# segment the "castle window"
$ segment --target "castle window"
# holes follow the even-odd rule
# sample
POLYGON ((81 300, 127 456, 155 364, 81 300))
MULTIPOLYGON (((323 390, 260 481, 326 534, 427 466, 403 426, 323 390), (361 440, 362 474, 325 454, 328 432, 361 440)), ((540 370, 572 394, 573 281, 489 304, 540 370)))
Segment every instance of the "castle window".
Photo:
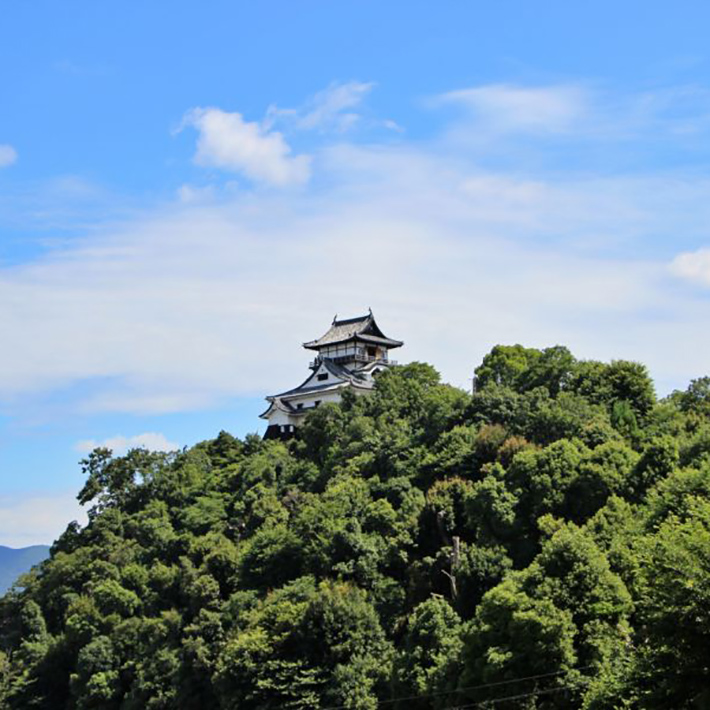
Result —
POLYGON ((323 381, 328 379, 328 373, 322 373, 317 375, 317 379, 320 381, 323 381))
POLYGON ((321 401, 320 400, 316 400, 314 403, 314 407, 318 407, 321 403, 321 401))
POLYGON ((303 403, 297 403, 296 407, 298 408, 296 409, 302 409, 303 407, 303 403))

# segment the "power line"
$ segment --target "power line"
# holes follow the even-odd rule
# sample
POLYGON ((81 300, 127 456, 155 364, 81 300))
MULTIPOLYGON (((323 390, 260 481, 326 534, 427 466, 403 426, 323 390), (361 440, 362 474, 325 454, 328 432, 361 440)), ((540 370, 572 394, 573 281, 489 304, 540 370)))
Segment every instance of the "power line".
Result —
MULTIPOLYGON (((591 669, 594 665, 590 665, 523 677, 522 677, 454 689, 446 691, 440 691, 418 695, 406 696, 378 701, 375 707, 379 707, 396 703, 401 702, 438 697, 459 693, 493 688, 507 685, 557 676, 574 670, 581 672, 591 669)), ((347 710, 348 706, 341 705, 323 708, 322 710, 347 710)), ((476 707, 479 703, 473 705, 453 706, 451 710, 457 710, 460 708, 476 707)), ((481 702, 498 702, 498 700, 489 700, 481 702)), ((555 690, 564 689, 564 686, 553 690, 555 690)), ((513 700, 518 696, 511 696, 513 700)), ((529 694, 520 697, 527 697, 531 694, 529 694)), ((537 691, 541 693, 550 691, 537 691)), ((501 701, 508 698, 502 698, 501 701)))
POLYGON ((553 688, 536 690, 528 693, 507 696, 500 698, 491 699, 468 704, 451 706, 448 710, 466 710, 472 708, 488 706, 510 701, 520 700, 541 695, 550 694, 578 688, 586 684, 583 680, 573 684, 553 688))

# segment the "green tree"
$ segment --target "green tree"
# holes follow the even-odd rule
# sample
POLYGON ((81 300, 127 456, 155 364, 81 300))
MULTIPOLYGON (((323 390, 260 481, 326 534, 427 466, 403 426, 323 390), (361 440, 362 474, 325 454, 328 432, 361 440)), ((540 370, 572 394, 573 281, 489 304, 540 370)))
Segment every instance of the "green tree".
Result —
POLYGON ((407 620, 404 637, 394 663, 394 697, 415 697, 397 703, 396 707, 421 709, 450 707, 460 671, 459 660, 462 647, 461 637, 463 626, 459 617, 450 605, 440 597, 433 597, 416 606, 407 620))
POLYGON ((392 652, 378 623, 376 613, 361 591, 348 584, 324 582, 317 586, 310 578, 303 578, 271 595, 250 613, 226 644, 219 660, 217 673, 220 702, 223 708, 251 707, 270 708, 285 707, 316 708, 323 704, 363 710, 376 707, 376 690, 388 678, 392 652))
POLYGON ((533 348, 527 348, 519 344, 510 346, 497 345, 485 356, 480 366, 475 369, 475 389, 481 390, 491 385, 503 386, 518 390, 521 380, 531 367, 541 356, 541 352, 533 348))
POLYGON ((642 632, 641 639, 642 647, 631 686, 641 688, 641 705, 650 708, 681 708, 706 707, 710 701, 710 672, 706 664, 707 649, 710 642, 710 502, 706 499, 694 498, 687 518, 683 523, 673 516, 667 518, 656 533, 648 538, 644 550, 646 558, 642 567, 645 583, 638 602, 642 632))
MULTIPOLYGON (((556 607, 550 600, 533 598, 521 588, 515 577, 510 577, 486 594, 465 637, 462 657, 464 669, 460 679, 460 696, 470 702, 476 702, 539 691, 549 691, 565 684, 565 680, 577 663, 574 646, 575 628, 570 612, 556 607), (541 676, 540 682, 518 680, 541 676)), ((566 695, 551 707, 569 707, 570 697, 566 695)), ((512 703, 507 706, 512 708, 516 705, 512 703)))

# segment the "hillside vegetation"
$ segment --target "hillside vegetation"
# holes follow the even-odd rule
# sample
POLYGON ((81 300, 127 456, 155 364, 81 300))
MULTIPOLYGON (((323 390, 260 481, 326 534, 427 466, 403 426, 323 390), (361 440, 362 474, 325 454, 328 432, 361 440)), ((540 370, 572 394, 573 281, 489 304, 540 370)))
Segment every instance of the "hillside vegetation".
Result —
POLYGON ((576 361, 564 347, 536 350, 498 346, 480 364, 473 395, 441 383, 433 367, 415 363, 381 374, 374 394, 316 409, 293 442, 239 440, 226 433, 174 455, 135 450, 117 459, 99 448, 84 463, 86 483, 78 498, 90 508, 88 526, 71 525, 52 548, 51 557, 0 601, 0 706, 6 708, 147 709, 406 708, 710 708, 710 379, 695 380, 688 389, 657 402, 646 368, 637 363, 576 361))

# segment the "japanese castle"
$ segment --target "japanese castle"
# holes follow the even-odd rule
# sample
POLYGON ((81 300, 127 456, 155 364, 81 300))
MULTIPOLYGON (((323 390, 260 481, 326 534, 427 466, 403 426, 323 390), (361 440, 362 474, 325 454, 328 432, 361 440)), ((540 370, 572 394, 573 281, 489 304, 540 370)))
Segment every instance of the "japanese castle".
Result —
POLYGON ((296 388, 266 398, 269 403, 268 409, 260 416, 269 422, 264 438, 286 438, 292 434, 308 412, 325 402, 339 402, 345 389, 351 389, 357 394, 368 393, 374 386, 374 376, 383 369, 395 363, 389 359, 389 350, 403 346, 403 342, 386 337, 377 324, 371 310, 366 316, 342 320, 334 319, 328 331, 319 339, 304 343, 303 347, 317 352, 310 365, 311 373, 305 381, 296 388))

